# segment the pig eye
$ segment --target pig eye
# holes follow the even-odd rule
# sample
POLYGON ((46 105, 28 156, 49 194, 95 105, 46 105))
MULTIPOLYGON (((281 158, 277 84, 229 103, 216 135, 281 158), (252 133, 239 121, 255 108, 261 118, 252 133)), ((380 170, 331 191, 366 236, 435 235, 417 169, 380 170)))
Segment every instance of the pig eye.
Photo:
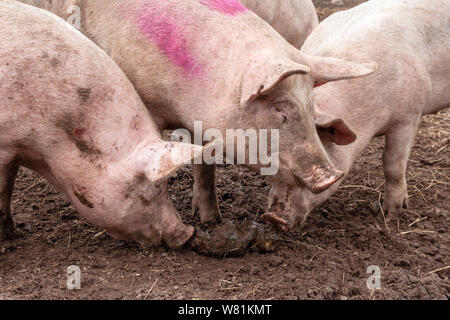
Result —
POLYGON ((283 121, 287 121, 287 113, 286 106, 282 105, 274 105, 272 108, 273 112, 278 115, 276 116, 282 117, 283 121))
POLYGON ((274 108, 276 112, 283 112, 284 110, 284 108, 280 105, 276 105, 272 108, 274 108))

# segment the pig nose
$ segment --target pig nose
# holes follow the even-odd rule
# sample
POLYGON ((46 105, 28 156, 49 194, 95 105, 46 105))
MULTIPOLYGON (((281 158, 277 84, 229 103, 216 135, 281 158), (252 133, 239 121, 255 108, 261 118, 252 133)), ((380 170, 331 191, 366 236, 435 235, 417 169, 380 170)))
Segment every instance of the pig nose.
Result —
POLYGON ((265 223, 270 225, 281 231, 286 233, 293 229, 295 223, 291 223, 287 218, 283 217, 276 213, 272 212, 269 212, 262 215, 261 218, 265 223))
POLYGON ((325 191, 338 181, 344 176, 344 172, 336 169, 333 165, 330 165, 326 167, 313 167, 312 173, 308 174, 307 176, 302 179, 308 189, 315 194, 317 194, 325 191))

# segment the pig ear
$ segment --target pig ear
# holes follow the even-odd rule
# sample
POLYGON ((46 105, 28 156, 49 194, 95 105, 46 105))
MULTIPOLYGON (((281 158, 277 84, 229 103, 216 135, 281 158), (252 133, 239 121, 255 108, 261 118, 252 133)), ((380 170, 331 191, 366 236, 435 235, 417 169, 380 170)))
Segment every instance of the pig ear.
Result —
POLYGON ((141 153, 138 160, 138 167, 145 172, 146 177, 152 182, 156 182, 169 176, 174 173, 179 169, 189 164, 193 164, 195 159, 202 157, 204 148, 203 147, 190 144, 175 142, 163 142, 146 147, 141 153))
POLYGON ((347 145, 353 143, 357 139, 357 135, 349 127, 345 122, 345 121, 330 114, 325 113, 321 111, 315 110, 315 122, 318 133, 320 138, 324 141, 331 141, 338 145, 347 145))
POLYGON ((306 74, 310 72, 310 68, 304 65, 295 62, 287 58, 270 58, 264 59, 263 63, 256 64, 251 67, 249 71, 244 77, 242 85, 241 100, 241 105, 245 105, 251 102, 261 96, 267 95, 279 85, 284 80, 293 75, 300 74, 306 74))
POLYGON ((316 84, 322 84, 333 81, 355 78, 366 76, 371 74, 378 70, 379 66, 376 62, 361 63, 356 63, 334 58, 303 55, 303 59, 307 65, 311 68, 311 72, 316 84))

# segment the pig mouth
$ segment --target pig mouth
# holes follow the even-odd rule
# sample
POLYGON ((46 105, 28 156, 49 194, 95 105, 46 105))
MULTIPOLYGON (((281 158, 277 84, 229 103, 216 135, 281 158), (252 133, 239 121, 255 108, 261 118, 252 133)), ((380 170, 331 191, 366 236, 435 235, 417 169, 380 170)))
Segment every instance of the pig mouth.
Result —
POLYGON ((333 165, 330 165, 326 167, 318 167, 314 166, 312 170, 309 174, 302 178, 303 181, 308 189, 315 194, 318 194, 323 192, 330 188, 330 187, 344 177, 344 172, 336 169, 333 165))
POLYGON ((270 225, 278 230, 286 233, 292 230, 293 226, 287 221, 275 213, 271 212, 262 215, 261 218, 266 224, 270 225))

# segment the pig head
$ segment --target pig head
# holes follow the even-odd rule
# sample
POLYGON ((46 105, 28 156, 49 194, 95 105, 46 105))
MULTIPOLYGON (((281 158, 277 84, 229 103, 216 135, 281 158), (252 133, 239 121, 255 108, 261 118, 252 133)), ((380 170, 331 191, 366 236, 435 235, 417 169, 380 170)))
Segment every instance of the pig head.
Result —
POLYGON ((104 160, 102 165, 103 170, 88 169, 88 173, 94 183, 89 182, 83 174, 78 177, 68 175, 63 177, 70 182, 70 187, 64 182, 65 190, 81 214, 92 223, 104 229, 117 238, 136 241, 142 245, 151 246, 162 244, 169 248, 179 248, 194 236, 194 228, 183 223, 178 213, 168 199, 167 186, 167 177, 202 154, 203 148, 188 144, 161 141, 157 139, 140 143, 130 154, 119 161, 111 162, 104 160))
POLYGON ((241 122, 243 128, 276 128, 279 132, 279 172, 271 178, 274 182, 281 180, 293 186, 306 186, 312 193, 319 193, 324 191, 343 177, 343 172, 336 169, 328 157, 319 138, 331 140, 338 144, 349 144, 355 140, 356 136, 348 127, 343 120, 326 113, 314 113, 314 99, 312 88, 313 84, 317 82, 321 83, 362 76, 370 74, 376 70, 376 65, 372 64, 363 65, 329 58, 320 58, 298 54, 293 60, 283 58, 275 59, 270 57, 254 65, 249 71, 243 81, 241 99, 241 104, 250 115, 244 124, 241 119, 231 118, 230 122, 235 123, 241 122))
MULTIPOLYGON (((313 208, 328 199, 339 187, 341 180, 333 185, 325 191, 319 194, 315 194, 303 186, 297 188, 294 184, 286 183, 286 180, 277 180, 273 183, 268 200, 268 208, 266 212, 262 217, 265 222, 284 232, 288 232, 297 225, 302 224, 306 219, 313 208)), ((350 169, 351 159, 360 152, 361 144, 366 138, 361 136, 356 144, 357 137, 356 133, 349 127, 342 117, 329 113, 325 110, 322 110, 316 102, 315 107, 315 122, 317 131, 323 145, 333 164, 346 176, 350 169)))

